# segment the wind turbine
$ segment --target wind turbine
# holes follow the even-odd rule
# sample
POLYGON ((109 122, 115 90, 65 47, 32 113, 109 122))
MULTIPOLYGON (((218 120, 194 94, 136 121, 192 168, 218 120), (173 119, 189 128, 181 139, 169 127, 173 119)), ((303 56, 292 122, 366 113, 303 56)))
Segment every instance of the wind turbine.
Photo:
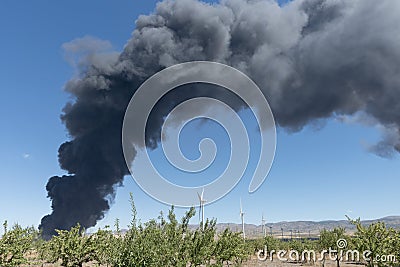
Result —
POLYGON ((262 213, 262 232, 264 236, 265 238, 266 236, 266 232, 265 225, 266 219, 265 221, 264 217, 262 213))
POLYGON ((242 225, 243 240, 244 238, 245 240, 245 232, 244 217, 244 213, 242 207, 242 202, 240 198, 240 214, 242 225))
POLYGON ((197 193, 199 200, 200 205, 199 208, 199 225, 200 223, 201 221, 202 229, 203 231, 204 229, 204 205, 206 202, 206 200, 204 198, 204 187, 201 193, 202 194, 197 193), (201 215, 201 220, 200 218, 201 215))

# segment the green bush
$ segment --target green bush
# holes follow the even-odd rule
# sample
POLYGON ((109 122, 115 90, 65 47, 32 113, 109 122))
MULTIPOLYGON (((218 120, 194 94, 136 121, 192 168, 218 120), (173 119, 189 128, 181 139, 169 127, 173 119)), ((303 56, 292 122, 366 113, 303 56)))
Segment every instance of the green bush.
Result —
POLYGON ((32 227, 26 228, 22 228, 20 225, 16 224, 9 231, 7 228, 7 222, 3 223, 4 229, 4 234, 0 240, 0 266, 4 267, 17 266, 28 263, 27 255, 34 247, 34 243, 37 237, 37 231, 32 227))

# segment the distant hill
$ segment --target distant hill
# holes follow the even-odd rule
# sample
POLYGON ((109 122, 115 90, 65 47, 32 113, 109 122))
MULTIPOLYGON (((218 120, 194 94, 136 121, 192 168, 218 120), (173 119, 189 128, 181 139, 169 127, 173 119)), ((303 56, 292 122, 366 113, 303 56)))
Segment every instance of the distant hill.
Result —
MULTIPOLYGON (((347 233, 351 234, 356 231, 355 227, 346 220, 328 220, 326 221, 293 221, 289 222, 285 221, 276 223, 267 223, 265 229, 268 234, 272 233, 273 236, 278 237, 282 237, 282 228, 283 230, 283 237, 288 239, 292 235, 293 238, 298 237, 318 237, 320 230, 327 229, 332 229, 336 227, 341 227, 345 228, 347 233)), ((373 220, 365 220, 361 222, 366 225, 380 221, 385 223, 389 227, 400 229, 400 216, 391 216, 373 220)), ((253 224, 245 224, 245 230, 247 237, 253 237, 262 236, 262 226, 253 224)), ((223 231, 225 228, 229 228, 233 231, 241 232, 241 224, 231 223, 217 223, 217 232, 223 231)), ((199 225, 191 225, 190 228, 194 229, 199 225)))

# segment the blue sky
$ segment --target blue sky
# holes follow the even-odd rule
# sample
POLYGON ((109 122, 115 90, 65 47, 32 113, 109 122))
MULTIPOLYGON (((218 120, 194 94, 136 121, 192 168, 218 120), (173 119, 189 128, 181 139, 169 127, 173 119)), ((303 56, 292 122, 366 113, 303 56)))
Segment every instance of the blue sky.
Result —
MULTIPOLYGON (((38 225, 42 216, 51 212, 50 202, 46 197, 45 185, 50 176, 63 174, 57 163, 57 147, 69 137, 59 118, 63 106, 70 98, 63 90, 63 85, 73 74, 73 69, 65 60, 61 44, 86 35, 94 36, 111 42, 115 50, 120 51, 130 37, 137 15, 150 13, 154 8, 156 1, 152 0, 140 1, 136 0, 115 2, 107 1, 71 1, 67 2, 4 0, 0 12, 0 21, 2 37, 0 53, 0 90, 0 119, 1 123, 0 156, 0 221, 18 222, 24 225, 38 225)), ((239 222, 239 197, 243 200, 246 222, 259 224, 263 213, 269 222, 288 220, 310 220, 343 219, 345 214, 366 219, 400 214, 396 196, 400 187, 400 182, 397 175, 400 170, 399 157, 384 159, 366 151, 365 144, 372 144, 380 139, 378 130, 357 124, 345 124, 335 119, 327 120, 325 126, 318 130, 310 126, 298 133, 290 134, 279 128, 276 156, 270 175, 258 191, 253 194, 246 193, 251 175, 246 175, 235 189, 221 200, 206 207, 206 216, 217 218, 219 222, 239 222)), ((159 211, 169 208, 144 194, 131 178, 127 176, 123 188, 118 189, 115 201, 110 211, 99 225, 112 224, 115 218, 120 218, 123 225, 128 224, 130 211, 128 201, 129 192, 133 192, 137 206, 139 217, 144 221, 157 216, 159 211)), ((214 129, 211 124, 206 124, 201 131, 194 131, 195 125, 187 131, 197 134, 199 138, 214 129)), ((184 152, 195 157, 196 150, 191 150, 191 140, 183 137, 184 152)), ((178 209, 179 215, 184 212, 178 209)))

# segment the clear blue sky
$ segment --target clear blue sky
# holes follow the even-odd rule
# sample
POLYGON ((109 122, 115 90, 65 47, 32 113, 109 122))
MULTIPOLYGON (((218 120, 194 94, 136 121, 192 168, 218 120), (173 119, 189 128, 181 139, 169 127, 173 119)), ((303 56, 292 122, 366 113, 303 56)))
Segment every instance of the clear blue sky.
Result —
MULTIPOLYGON (((130 37, 137 15, 150 13, 154 8, 156 1, 126 0, 115 2, 101 0, 95 1, 77 1, 57 2, 40 0, 36 1, 4 0, 0 12, 0 21, 2 37, 0 53, 0 119, 1 123, 0 154, 0 221, 19 222, 24 225, 38 225, 42 216, 50 212, 50 202, 46 197, 45 185, 50 176, 63 174, 57 163, 57 147, 69 137, 59 119, 62 107, 70 98, 63 90, 63 85, 73 74, 73 69, 64 59, 62 44, 76 38, 88 35, 110 41, 119 52, 130 37)), ((260 189, 254 194, 247 193, 250 176, 246 176, 232 192, 221 200, 206 207, 206 216, 218 218, 218 222, 239 222, 239 197, 243 200, 246 222, 260 224, 262 211, 268 221, 344 219, 345 214, 366 219, 400 214, 397 195, 400 184, 398 177, 400 170, 399 157, 385 160, 367 152, 364 144, 373 143, 379 139, 379 133, 376 129, 354 124, 344 124, 332 118, 320 131, 308 127, 299 133, 289 134, 279 128, 276 156, 270 175, 260 189)), ((115 202, 106 217, 99 225, 112 224, 115 218, 120 218, 123 225, 128 224, 130 211, 128 201, 129 192, 133 192, 137 206, 139 217, 144 221, 157 216, 160 211, 168 208, 144 194, 131 178, 127 176, 124 188, 119 188, 115 202)), ((187 129, 201 137, 214 127, 207 123, 200 132, 187 129)), ((187 154, 193 156, 196 151, 191 149, 189 140, 182 140, 187 154)))

